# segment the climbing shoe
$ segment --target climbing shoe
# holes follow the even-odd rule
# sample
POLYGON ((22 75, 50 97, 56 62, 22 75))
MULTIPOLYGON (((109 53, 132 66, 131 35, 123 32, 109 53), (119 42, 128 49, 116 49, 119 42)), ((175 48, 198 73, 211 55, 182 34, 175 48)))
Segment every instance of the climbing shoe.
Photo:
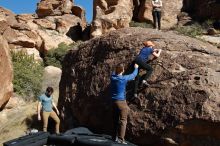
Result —
POLYGON ((151 85, 145 80, 144 81, 143 79, 142 84, 147 87, 151 85))
POLYGON ((138 94, 136 92, 134 95, 134 98, 137 98, 138 96, 138 94))
POLYGON ((125 140, 119 139, 118 139, 117 143, 118 141, 118 143, 127 145, 127 142, 123 141, 125 140))

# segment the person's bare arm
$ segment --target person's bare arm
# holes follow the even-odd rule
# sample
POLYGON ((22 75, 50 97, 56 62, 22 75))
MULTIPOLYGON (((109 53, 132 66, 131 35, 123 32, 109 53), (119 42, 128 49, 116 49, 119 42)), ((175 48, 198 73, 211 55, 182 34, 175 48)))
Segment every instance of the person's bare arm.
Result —
POLYGON ((154 57, 158 58, 160 55, 162 50, 161 49, 157 49, 159 50, 156 50, 152 53, 154 57))
POLYGON ((41 119, 41 113, 40 115, 41 109, 41 103, 42 102, 38 101, 37 109, 38 117, 39 122, 41 119))
POLYGON ((152 1, 152 5, 153 7, 157 7, 157 6, 154 1, 152 1))
POLYGON ((59 111, 56 106, 54 102, 52 100, 52 104, 56 111, 57 115, 59 115, 59 111))

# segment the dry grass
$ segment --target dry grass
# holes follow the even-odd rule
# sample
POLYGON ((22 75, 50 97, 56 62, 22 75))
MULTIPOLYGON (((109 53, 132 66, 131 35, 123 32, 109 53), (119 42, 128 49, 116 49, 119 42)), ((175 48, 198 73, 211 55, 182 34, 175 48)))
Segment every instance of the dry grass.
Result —
POLYGON ((3 146, 3 142, 19 137, 25 135, 25 133, 30 127, 30 119, 32 119, 33 115, 36 115, 36 105, 37 103, 35 102, 31 102, 33 103, 26 103, 23 105, 19 105, 18 107, 11 109, 7 109, 0 112, 0 146, 3 146))

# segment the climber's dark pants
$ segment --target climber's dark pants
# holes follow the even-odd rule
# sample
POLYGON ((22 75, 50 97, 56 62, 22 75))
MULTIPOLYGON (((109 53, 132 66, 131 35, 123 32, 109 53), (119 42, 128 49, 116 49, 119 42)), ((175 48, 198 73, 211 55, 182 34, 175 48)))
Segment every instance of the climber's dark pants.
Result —
POLYGON ((152 11, 153 19, 154 28, 156 28, 156 24, 158 21, 158 28, 160 31, 161 25, 161 11, 152 11))
POLYGON ((112 106, 113 116, 113 130, 112 137, 114 141, 116 138, 117 137, 124 141, 124 139, 126 131, 127 119, 129 111, 130 110, 127 104, 126 100, 121 101, 119 100, 113 100, 112 102, 113 108, 112 106))
POLYGON ((153 69, 150 65, 146 63, 147 62, 139 58, 136 58, 135 61, 135 63, 139 65, 138 75, 136 76, 135 81, 135 85, 134 92, 136 95, 141 78, 142 79, 147 81, 148 77, 149 78, 153 71, 153 69), (142 69, 146 70, 146 74, 145 74, 141 77, 139 74, 140 69, 142 69))

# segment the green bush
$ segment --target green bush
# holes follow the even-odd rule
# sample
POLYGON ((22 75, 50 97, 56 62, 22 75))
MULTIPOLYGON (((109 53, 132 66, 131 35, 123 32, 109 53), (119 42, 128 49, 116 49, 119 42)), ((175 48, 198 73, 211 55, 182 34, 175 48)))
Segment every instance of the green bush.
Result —
POLYGON ((202 35, 202 34, 204 30, 202 26, 200 24, 196 23, 188 26, 186 26, 176 27, 175 30, 182 34, 192 37, 196 37, 197 36, 202 35))
POLYGON ((148 28, 153 28, 153 25, 149 23, 145 22, 141 22, 131 21, 129 24, 130 27, 135 27, 148 28))
POLYGON ((202 23, 202 27, 205 29, 213 28, 213 27, 214 20, 213 19, 209 19, 207 20, 202 23))
POLYGON ((22 96, 26 100, 30 101, 31 100, 36 100, 35 96, 36 97, 40 94, 42 85, 43 69, 44 71, 43 64, 34 60, 34 56, 33 55, 31 56, 28 55, 24 52, 20 51, 18 52, 11 52, 12 56, 13 67, 14 71, 14 75, 13 84, 15 93, 16 93, 22 96))
POLYGON ((54 66, 60 68, 62 67, 62 61, 64 58, 64 57, 68 50, 72 49, 75 45, 75 47, 79 45, 82 42, 76 42, 78 43, 74 43, 70 45, 66 45, 65 43, 60 43, 58 46, 58 48, 52 49, 47 52, 44 58, 44 62, 45 66, 51 66, 49 65, 54 66))

